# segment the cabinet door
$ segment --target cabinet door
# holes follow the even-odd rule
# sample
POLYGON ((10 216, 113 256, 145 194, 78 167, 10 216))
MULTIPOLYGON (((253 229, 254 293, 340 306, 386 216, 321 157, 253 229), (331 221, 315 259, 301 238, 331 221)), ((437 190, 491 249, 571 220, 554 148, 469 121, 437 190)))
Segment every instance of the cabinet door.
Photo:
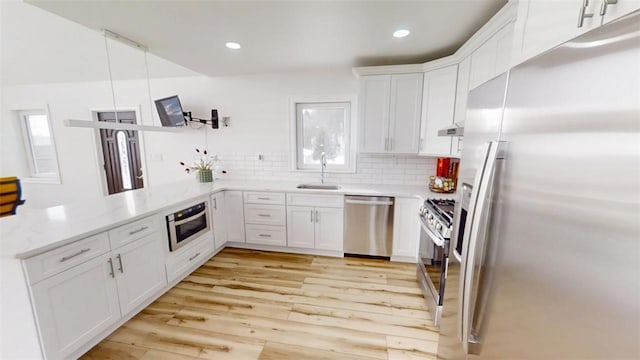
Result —
POLYGON ((291 247, 310 248, 314 248, 315 244, 314 239, 314 232, 315 224, 314 220, 315 214, 315 207, 297 206, 287 206, 287 246, 291 247))
POLYGON ((387 148, 389 125, 389 107, 391 83, 391 75, 373 75, 371 76, 362 76, 360 83, 360 97, 359 101, 360 105, 360 126, 359 130, 360 136, 360 146, 359 151, 363 153, 380 153, 385 152, 387 148))
POLYGON ((391 80, 390 110, 388 152, 406 154, 418 154, 423 84, 423 73, 417 74, 410 74, 392 75, 391 80))
POLYGON ((318 249, 328 250, 343 251, 343 222, 344 214, 343 209, 337 208, 315 208, 315 248, 318 249))
POLYGON ((226 214, 227 236, 227 240, 231 242, 245 242, 244 215, 243 196, 241 191, 225 191, 225 204, 226 214))
POLYGON ((49 359, 61 359, 67 357, 92 338, 116 322, 120 317, 120 311, 115 281, 108 262, 111 254, 107 253, 40 282, 32 286, 33 305, 37 318, 45 357, 49 359))
MULTIPOLYGON (((616 4, 607 5, 604 10, 604 14, 602 17, 602 24, 605 24, 630 13, 636 10, 640 9, 640 0, 619 0, 616 4)), ((602 7, 603 1, 599 1, 599 7, 596 9, 600 15, 603 11, 602 7)))
POLYGON ((514 51, 515 63, 520 63, 598 26, 602 22, 598 12, 601 1, 590 0, 585 11, 595 15, 590 18, 584 18, 583 26, 578 29, 578 19, 580 10, 585 0, 519 0, 516 29, 517 40, 513 43, 518 47, 514 51))
MULTIPOLYGON (((463 125, 466 119, 467 102, 469 91, 469 81, 471 61, 471 57, 467 57, 458 64, 458 72, 456 90, 456 95, 454 113, 454 123, 463 125)), ((456 136, 452 138, 451 154, 454 156, 460 156, 461 138, 456 136)))
POLYGON ((396 198, 394 206, 394 219, 393 242, 392 256, 405 258, 406 260, 417 261, 418 247, 418 242, 420 235, 420 228, 418 216, 416 210, 419 206, 419 200, 411 198, 396 198))
POLYGON ((225 219, 225 196, 224 192, 220 192, 215 194, 211 198, 211 209, 213 229, 215 246, 215 249, 219 249, 225 245, 227 241, 227 227, 225 219))
POLYGON ((158 232, 156 232, 134 242, 113 251, 113 259, 121 311, 125 315, 134 309, 148 299, 167 284, 162 253, 162 239, 158 232))
POLYGON ((494 38, 490 38, 472 53, 471 58, 471 66, 469 84, 470 91, 471 90, 490 79, 494 73, 495 67, 497 48, 497 42, 494 38))
POLYGON ((438 130, 451 125, 454 119, 454 112, 456 91, 457 71, 457 65, 451 66, 425 73, 425 93, 427 94, 424 100, 421 133, 421 149, 420 154, 427 155, 440 155, 449 156, 451 151, 451 146, 452 138, 449 136, 438 136, 438 130))
POLYGON ((511 64, 512 48, 514 32, 514 21, 507 24, 493 36, 496 43, 496 53, 493 74, 489 77, 492 78, 509 70, 511 64))

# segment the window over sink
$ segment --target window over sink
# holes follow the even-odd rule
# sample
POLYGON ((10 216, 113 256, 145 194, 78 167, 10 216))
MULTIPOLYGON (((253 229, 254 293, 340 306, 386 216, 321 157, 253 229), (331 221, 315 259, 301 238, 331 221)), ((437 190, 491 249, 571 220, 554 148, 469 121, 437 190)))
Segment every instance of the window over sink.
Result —
POLYGON ((352 126, 352 113, 353 105, 352 101, 307 101, 293 103, 293 116, 292 143, 295 147, 292 151, 292 170, 311 171, 319 171, 321 167, 321 159, 324 152, 326 159, 326 170, 330 172, 355 172, 355 142, 351 140, 354 133, 352 126))

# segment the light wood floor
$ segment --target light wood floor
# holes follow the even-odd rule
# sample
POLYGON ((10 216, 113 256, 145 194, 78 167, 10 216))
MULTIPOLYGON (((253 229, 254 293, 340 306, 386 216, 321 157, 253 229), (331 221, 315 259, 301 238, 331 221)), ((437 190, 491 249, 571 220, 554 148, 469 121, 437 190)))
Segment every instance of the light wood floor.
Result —
POLYGON ((87 353, 82 359, 262 359, 390 359, 435 359, 438 335, 417 284, 414 265, 358 258, 335 258, 256 251, 226 248, 87 353))

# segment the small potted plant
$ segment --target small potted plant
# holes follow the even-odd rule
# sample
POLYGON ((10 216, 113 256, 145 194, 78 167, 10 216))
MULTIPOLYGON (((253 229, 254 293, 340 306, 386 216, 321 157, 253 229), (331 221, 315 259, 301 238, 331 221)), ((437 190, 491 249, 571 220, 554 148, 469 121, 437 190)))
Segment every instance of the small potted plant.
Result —
POLYGON ((179 163, 185 168, 185 172, 189 173, 193 172, 197 172, 197 177, 200 182, 213 182, 213 174, 212 170, 215 157, 208 155, 206 149, 201 152, 197 147, 196 150, 197 154, 194 159, 193 165, 189 166, 182 162, 179 163))

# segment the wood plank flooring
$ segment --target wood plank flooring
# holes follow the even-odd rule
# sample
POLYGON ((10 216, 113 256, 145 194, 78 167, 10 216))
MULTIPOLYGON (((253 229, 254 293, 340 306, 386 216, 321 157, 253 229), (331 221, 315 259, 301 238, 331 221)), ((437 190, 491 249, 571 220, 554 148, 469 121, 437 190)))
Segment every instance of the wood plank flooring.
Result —
POLYGON ((334 258, 227 248, 206 263, 84 355, 82 359, 258 359, 262 360, 285 359, 389 359, 435 359, 439 333, 435 328, 417 283, 415 265, 359 258, 334 258))

